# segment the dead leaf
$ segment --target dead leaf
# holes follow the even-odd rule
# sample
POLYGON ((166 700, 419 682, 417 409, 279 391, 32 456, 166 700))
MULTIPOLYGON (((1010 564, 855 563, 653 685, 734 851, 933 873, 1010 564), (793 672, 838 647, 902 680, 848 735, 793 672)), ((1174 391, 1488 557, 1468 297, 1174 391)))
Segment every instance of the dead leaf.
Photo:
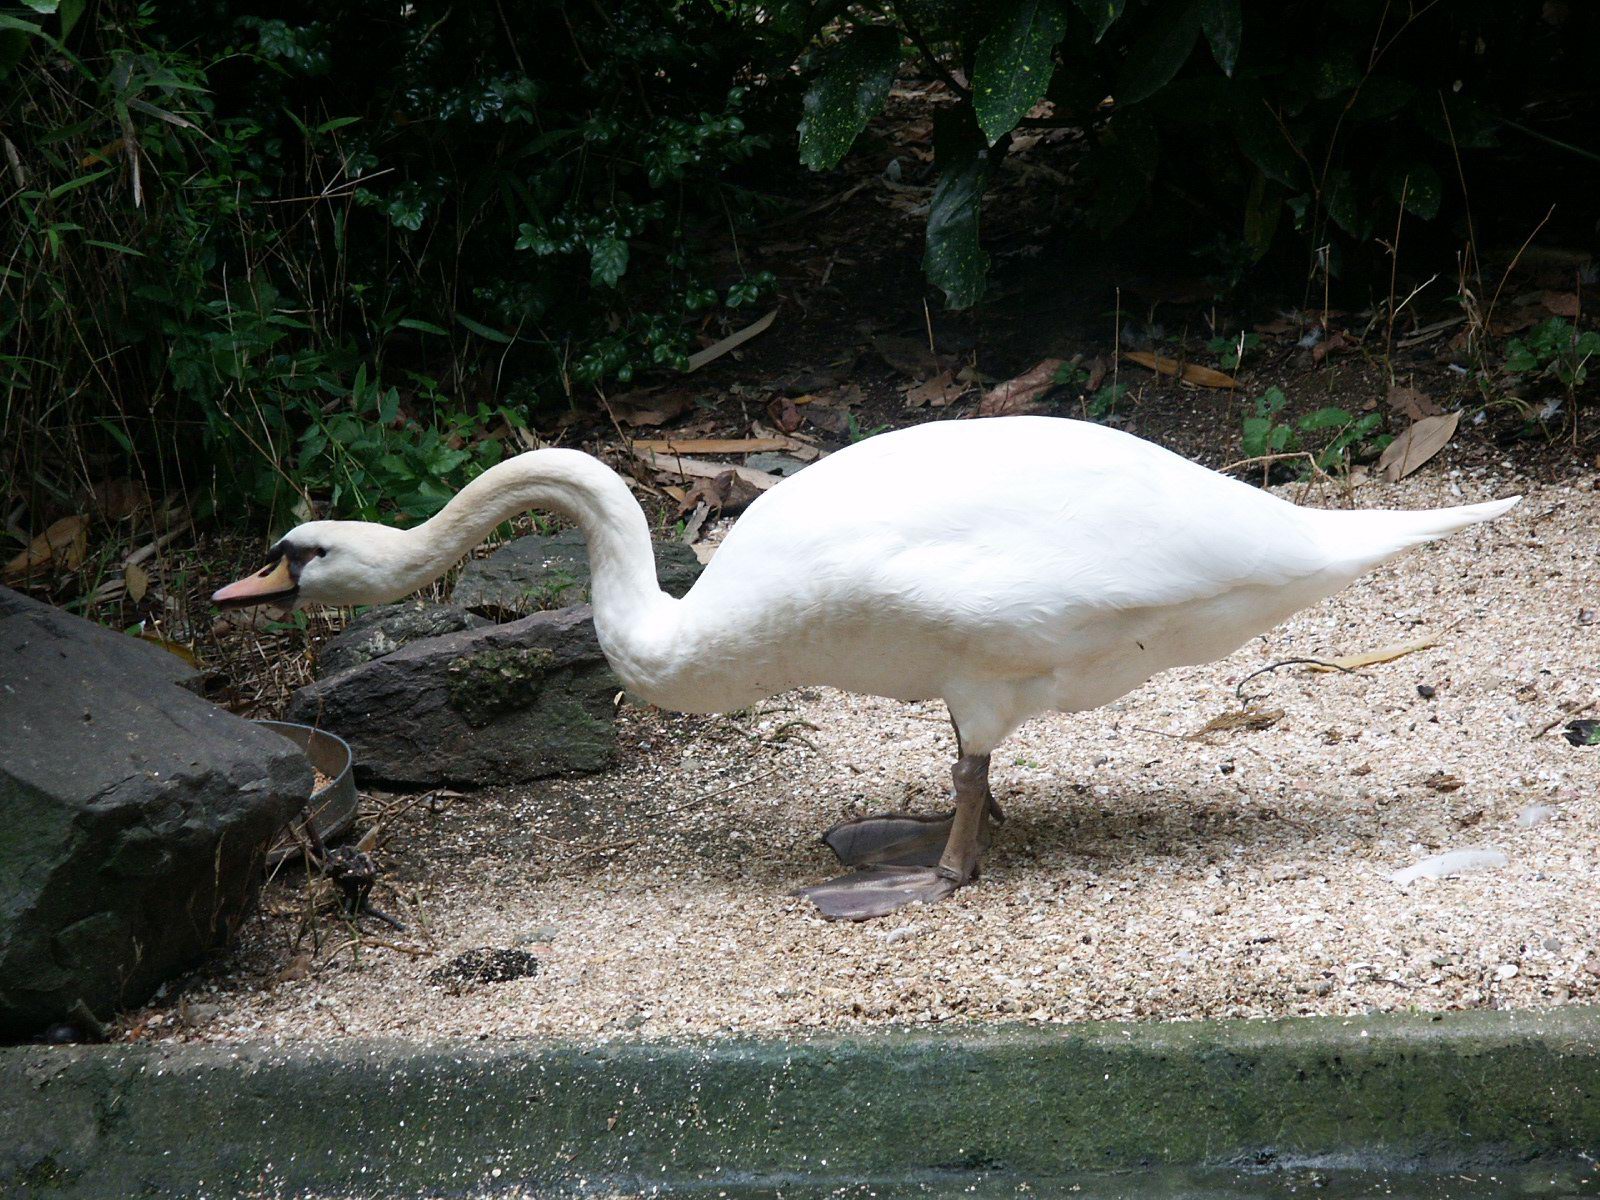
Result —
POLYGON ((1413 473, 1438 453, 1449 442, 1457 427, 1461 415, 1460 410, 1443 415, 1426 417, 1417 421, 1400 434, 1383 452, 1377 466, 1386 481, 1395 482, 1413 473))
POLYGON ((782 481, 779 477, 751 468, 707 461, 674 454, 660 453, 634 447, 633 456, 661 474, 694 478, 713 479, 730 470, 742 480, 763 491, 782 481))
POLYGON ((33 538, 29 545, 6 564, 3 574, 9 578, 24 576, 50 563, 63 570, 72 570, 82 562, 87 548, 86 532, 88 520, 84 515, 73 515, 56 520, 42 533, 33 538))
POLYGON ((1444 410, 1426 394, 1413 386, 1390 385, 1387 395, 1387 402, 1395 411, 1413 421, 1432 416, 1442 415, 1444 410))
POLYGON ((772 324, 777 314, 778 309, 773 309, 765 315, 747 326, 701 350, 690 356, 686 371, 691 373, 719 358, 763 332, 772 324))
POLYGON ((637 448, 665 454, 741 454, 789 450, 792 439, 783 438, 753 437, 749 438, 688 438, 638 439, 632 444, 637 448))
POLYGON ((742 479, 731 470, 724 470, 722 474, 710 479, 698 479, 684 494, 680 504, 680 512, 692 512, 702 505, 719 514, 730 515, 741 511, 761 495, 762 489, 742 479))
POLYGON ((1084 392, 1089 393, 1096 393, 1100 388, 1109 370, 1109 366, 1104 356, 1097 355, 1090 361, 1087 379, 1084 385, 1084 392))
POLYGON ((1437 771, 1421 781, 1423 785, 1438 792, 1445 793, 1452 792, 1464 786, 1465 780, 1457 776, 1445 773, 1441 771, 1437 771))
POLYGON ((1577 293, 1567 292, 1544 291, 1539 299, 1543 306, 1553 315, 1574 319, 1580 316, 1581 302, 1577 293))
POLYGON ((1181 363, 1177 360, 1142 351, 1127 351, 1122 355, 1125 359, 1165 376, 1173 377, 1197 386, 1219 390, 1233 390, 1238 386, 1234 378, 1222 372, 1192 363, 1181 363))
POLYGON ((751 424, 751 438, 764 438, 780 443, 774 449, 779 450, 803 462, 812 462, 823 456, 823 452, 808 438, 798 434, 792 435, 782 433, 755 419, 751 424))
POLYGON ((1056 385, 1056 374, 1065 361, 1056 357, 1042 360, 1026 372, 998 385, 982 397, 977 414, 982 417, 1021 415, 1043 412, 1047 410, 1041 399, 1056 385))
POLYGON ((1223 713, 1209 720, 1203 727, 1186 736, 1187 740, 1199 740, 1210 734, 1238 730, 1264 730, 1273 726, 1286 715, 1284 710, 1251 710, 1247 709, 1223 713))
POLYGON ((692 396, 681 390, 657 396, 658 387, 638 389, 609 398, 604 402, 612 417, 620 424, 636 428, 659 426, 680 416, 692 406, 692 396))
POLYGON ((710 514, 711 508, 710 504, 704 500, 698 500, 693 506, 692 511, 685 517, 684 526, 680 538, 683 544, 692 546, 698 539, 710 514))
POLYGON ((1314 363, 1320 363, 1331 355, 1349 350, 1356 344, 1356 340, 1343 330, 1335 330, 1311 347, 1311 355, 1314 363))
POLYGON ((799 429, 804 419, 793 400, 787 397, 780 396, 773 399, 767 407, 768 417, 779 430, 785 433, 792 433, 799 429))
POLYGON ((163 649, 188 663, 191 667, 201 668, 203 664, 193 650, 183 644, 170 640, 151 630, 142 630, 137 636, 142 640, 163 649))
POLYGON ((303 952, 294 956, 271 980, 275 984, 303 980, 311 974, 312 958, 310 952, 303 952))
POLYGON ((129 598, 135 603, 140 602, 148 592, 150 582, 148 574, 142 567, 135 563, 128 563, 124 568, 124 584, 129 598))
POLYGON ((847 413, 821 403, 816 403, 809 406, 806 411, 806 418, 812 426, 827 433, 838 435, 847 434, 849 426, 849 418, 847 413))
POLYGON ((1301 322, 1284 317, 1278 317, 1271 321, 1255 324, 1253 328, 1254 332, 1267 336, 1280 336, 1301 331, 1301 322))
POLYGON ((873 337, 873 347, 886 364, 899 373, 918 380, 926 379, 939 373, 944 366, 925 339, 884 334, 873 337))
POLYGON ((1437 646, 1438 640, 1430 637, 1394 646, 1357 654, 1326 659, 1321 663, 1310 664, 1309 669, 1315 672, 1328 672, 1340 669, 1356 670, 1366 666, 1389 662, 1407 655, 1437 646))
POLYGON ((964 384, 956 382, 951 371, 946 369, 927 381, 907 389, 904 395, 906 408, 934 407, 938 408, 945 407, 962 396, 968 390, 964 384))

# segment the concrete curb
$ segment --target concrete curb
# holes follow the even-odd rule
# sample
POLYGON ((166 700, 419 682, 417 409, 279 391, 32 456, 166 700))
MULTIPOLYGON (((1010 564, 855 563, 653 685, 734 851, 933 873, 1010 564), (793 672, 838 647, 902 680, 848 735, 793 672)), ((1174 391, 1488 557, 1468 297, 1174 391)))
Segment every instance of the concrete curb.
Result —
POLYGON ((255 1045, 0 1049, 0 1184, 42 1195, 279 1195, 303 1190, 385 1196, 491 1191, 512 1185, 584 1191, 835 1181, 994 1178, 1061 1181, 1077 1173, 1277 1163, 1435 1173, 1540 1166, 1599 1187, 1590 1158, 1600 1146, 1600 1009, 1570 1007, 1549 1011, 1145 1025, 1015 1026, 991 1030, 905 1031, 787 1041, 571 1045, 348 1041, 290 1048, 255 1045))

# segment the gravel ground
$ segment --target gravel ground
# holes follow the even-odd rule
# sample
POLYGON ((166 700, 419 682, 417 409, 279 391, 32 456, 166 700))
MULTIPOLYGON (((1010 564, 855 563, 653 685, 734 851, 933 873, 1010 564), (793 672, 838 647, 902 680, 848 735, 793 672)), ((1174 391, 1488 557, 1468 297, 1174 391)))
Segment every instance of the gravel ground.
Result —
MULTIPOLYGON (((1540 1006, 1600 998, 1600 747, 1574 748, 1549 724, 1600 696, 1599 493, 1591 476, 1539 486, 1481 469, 1362 487, 1361 504, 1411 507, 1528 493, 1510 517, 1408 555, 1218 663, 1172 672, 1097 712, 1036 718, 995 754, 992 781, 1008 816, 977 884, 943 903, 859 925, 826 924, 786 892, 834 873, 817 832, 847 814, 941 805, 955 743, 940 704, 914 706, 820 690, 789 694, 736 717, 688 718, 632 710, 623 717, 624 767, 610 776, 458 798, 440 812, 413 807, 381 858, 394 889, 375 898, 409 923, 403 934, 368 919, 358 946, 341 922, 322 921, 320 953, 293 946, 304 890, 280 880, 225 970, 193 981, 179 1002, 133 1014, 124 1036, 186 1039, 307 1038, 386 1034, 599 1039, 995 1020, 1164 1019, 1540 1006), (1439 646, 1345 676, 1290 666, 1247 683, 1259 709, 1284 712, 1271 727, 1188 736, 1237 705, 1233 687, 1252 670, 1282 658, 1354 654, 1432 635, 1439 646), (539 960, 534 975, 484 984, 427 975, 472 948, 522 949, 539 960), (1390 874, 1435 853, 1494 847, 1509 860, 1499 869, 1397 887, 1390 874)), ((1341 503, 1331 487, 1311 502, 1341 503)))

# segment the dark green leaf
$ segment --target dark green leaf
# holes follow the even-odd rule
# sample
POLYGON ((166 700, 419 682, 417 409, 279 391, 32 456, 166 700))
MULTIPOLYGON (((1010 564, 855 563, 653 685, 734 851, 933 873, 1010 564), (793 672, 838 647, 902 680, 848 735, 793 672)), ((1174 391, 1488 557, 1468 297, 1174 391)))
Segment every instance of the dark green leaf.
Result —
POLYGON ((1160 141, 1152 121, 1139 109, 1116 114, 1111 122, 1093 163, 1094 196, 1087 218, 1090 225, 1102 232, 1109 232, 1131 217, 1146 198, 1160 155, 1160 141))
POLYGON ((629 245, 623 238, 611 236, 600 240, 591 246, 591 284, 595 286, 615 286, 627 269, 629 258, 629 245))
POLYGON ((1257 97, 1243 104, 1236 116, 1235 130, 1241 152, 1268 178, 1288 187, 1304 187, 1304 165, 1286 135, 1284 129, 1263 100, 1257 97))
POLYGON ((1201 16, 1202 27, 1218 65, 1227 76, 1232 77, 1242 43, 1242 15, 1239 0, 1203 0, 1201 16))
POLYGON ((938 112, 935 135, 935 163, 940 176, 932 198, 926 234, 925 275, 945 293, 947 308, 956 309, 971 307, 982 297, 988 259, 979 242, 979 222, 982 198, 992 167, 983 140, 970 109, 963 107, 938 112))
POLYGON ((1322 429, 1341 428, 1351 423, 1353 419, 1350 413, 1342 408, 1332 407, 1324 407, 1303 416, 1297 421, 1300 430, 1308 432, 1322 429))
POLYGON ((900 62, 900 40, 897 31, 886 27, 869 26, 853 29, 844 39, 822 53, 820 67, 803 100, 804 115, 799 125, 800 160, 812 170, 827 170, 837 164, 869 121, 883 107, 900 62))
POLYGON ((87 5, 87 0, 61 0, 58 10, 61 23, 61 38, 65 40, 81 17, 87 5))
POLYGON ((1190 2, 1173 11, 1166 8, 1156 10, 1130 48, 1113 93, 1119 104, 1133 104, 1156 93, 1174 77, 1188 59, 1200 32, 1199 2, 1190 2))
POLYGON ((109 169, 104 169, 70 180, 51 189, 48 194, 49 199, 55 199, 65 194, 83 187, 109 174, 109 169))
POLYGON ((1327 215, 1347 233, 1357 237, 1363 234, 1363 223, 1359 191, 1349 170, 1344 168, 1338 168, 1329 173, 1323 200, 1327 215))
POLYGON ((448 336, 447 330, 435 324, 413 318, 402 318, 397 323, 398 327, 431 334, 448 336))
POLYGON ((1387 181, 1389 195, 1397 202, 1403 201, 1406 211, 1430 221, 1438 214, 1442 201, 1442 181, 1438 172, 1428 163, 1418 162, 1403 168, 1394 169, 1389 173, 1387 181))
POLYGON ((510 344, 513 340, 511 336, 482 324, 457 312, 455 316, 456 321, 471 332, 488 340, 501 344, 510 344))
POLYGON ((1052 52, 1066 30, 1067 14, 1061 0, 1011 0, 996 17, 994 27, 978 47, 972 81, 973 99, 978 123, 990 145, 1010 131, 1047 90, 1052 69, 1052 52))
POLYGON ((1119 18, 1125 6, 1125 0, 1076 0, 1079 8, 1094 26, 1096 42, 1100 41, 1111 24, 1119 18))

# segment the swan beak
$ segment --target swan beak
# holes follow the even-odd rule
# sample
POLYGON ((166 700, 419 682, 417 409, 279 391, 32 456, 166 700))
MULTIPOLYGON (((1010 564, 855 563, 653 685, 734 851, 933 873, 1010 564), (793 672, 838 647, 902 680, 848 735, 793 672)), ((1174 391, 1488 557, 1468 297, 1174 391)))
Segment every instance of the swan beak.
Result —
POLYGON ((298 591, 288 555, 284 555, 274 563, 270 563, 259 572, 220 589, 213 594, 212 601, 222 607, 243 607, 275 602, 292 602, 298 591))

